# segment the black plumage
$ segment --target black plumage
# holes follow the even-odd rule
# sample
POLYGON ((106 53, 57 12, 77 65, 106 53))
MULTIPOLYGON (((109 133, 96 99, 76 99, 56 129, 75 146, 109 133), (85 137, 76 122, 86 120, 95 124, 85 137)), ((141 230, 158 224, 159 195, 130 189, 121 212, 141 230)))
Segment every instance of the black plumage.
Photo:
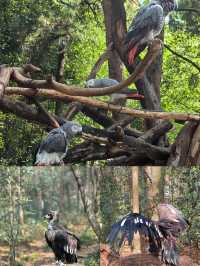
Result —
POLYGON ((78 237, 74 234, 59 224, 59 219, 58 212, 52 211, 45 216, 45 217, 48 221, 48 229, 45 233, 45 238, 48 245, 53 251, 57 262, 59 265, 63 265, 65 263, 69 263, 69 264, 78 262, 77 261, 77 252, 80 248, 80 241, 78 237))
POLYGON ((132 245, 133 239, 135 234, 138 233, 142 236, 144 236, 148 239, 149 243, 149 252, 156 255, 159 255, 162 261, 169 265, 175 266, 178 265, 179 256, 176 244, 176 240, 180 235, 188 226, 188 222, 184 218, 181 212, 169 204, 159 204, 157 208, 159 217, 159 221, 154 221, 149 219, 142 215, 137 213, 131 213, 124 217, 120 220, 112 225, 110 233, 108 236, 107 240, 113 249, 119 250, 122 245, 126 242, 130 245, 132 245))

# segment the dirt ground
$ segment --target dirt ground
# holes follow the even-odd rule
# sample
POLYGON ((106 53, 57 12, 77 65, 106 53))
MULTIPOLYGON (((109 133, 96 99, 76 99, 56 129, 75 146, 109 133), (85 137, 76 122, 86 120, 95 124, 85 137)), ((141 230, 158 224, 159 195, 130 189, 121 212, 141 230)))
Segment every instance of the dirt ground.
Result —
MULTIPOLYGON (((20 265, 27 266, 50 266, 54 265, 55 261, 54 256, 52 252, 47 246, 45 242, 37 240, 38 241, 34 241, 28 245, 24 245, 19 247, 17 250, 17 261, 20 262, 20 265)), ((98 247, 96 246, 98 245, 93 245, 89 246, 83 246, 79 252, 78 253, 78 263, 72 265, 77 266, 83 266, 84 264, 84 259, 88 257, 88 255, 96 251, 98 247)), ((9 250, 8 247, 2 246, 0 246, 0 266, 9 266, 8 259, 8 254, 9 250)))

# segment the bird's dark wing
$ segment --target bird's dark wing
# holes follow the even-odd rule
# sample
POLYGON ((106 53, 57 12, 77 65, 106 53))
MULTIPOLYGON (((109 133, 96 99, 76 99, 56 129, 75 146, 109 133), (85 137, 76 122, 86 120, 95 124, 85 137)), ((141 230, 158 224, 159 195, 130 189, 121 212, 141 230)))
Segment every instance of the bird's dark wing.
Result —
POLYGON ((77 240, 74 236, 63 230, 56 230, 55 238, 54 240, 54 244, 61 248, 65 250, 66 253, 72 254, 76 254, 76 252, 78 248, 77 240))
POLYGON ((125 42, 128 43, 132 40, 135 44, 145 37, 145 35, 149 32, 154 29, 158 29, 163 23, 164 17, 163 13, 163 9, 160 5, 154 4, 150 4, 146 6, 140 9, 140 10, 136 16, 133 20, 128 31, 125 42))
POLYGON ((45 238, 47 243, 50 248, 52 248, 52 243, 48 238, 48 234, 46 230, 45 234, 45 238))
POLYGON ((128 241, 129 245, 132 245, 132 243, 134 236, 137 232, 141 235, 143 235, 149 238, 150 245, 154 247, 154 249, 160 249, 161 245, 161 240, 157 226, 153 222, 142 215, 135 213, 130 213, 130 214, 124 217, 124 218, 112 225, 111 231, 107 239, 108 243, 112 246, 117 246, 115 247, 120 248, 124 242, 124 241, 128 241))
POLYGON ((62 230, 63 231, 77 240, 77 248, 79 251, 80 247, 80 240, 74 233, 67 229, 63 226, 59 224, 58 226, 57 224, 57 229, 62 230))
POLYGON ((51 153, 55 152, 60 153, 58 152, 64 153, 66 149, 67 143, 68 145, 65 135, 65 133, 59 128, 55 129, 52 129, 54 130, 50 131, 46 139, 42 141, 42 142, 39 149, 39 153, 43 152, 41 151, 47 151, 45 152, 51 153))

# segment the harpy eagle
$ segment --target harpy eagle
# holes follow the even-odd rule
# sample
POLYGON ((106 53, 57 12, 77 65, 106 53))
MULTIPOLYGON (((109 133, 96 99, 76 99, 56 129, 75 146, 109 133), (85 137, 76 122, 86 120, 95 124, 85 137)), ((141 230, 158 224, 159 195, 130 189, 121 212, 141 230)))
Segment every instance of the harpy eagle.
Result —
POLYGON ((80 241, 78 237, 74 234, 69 231, 59 224, 59 216, 58 212, 54 211, 50 211, 45 217, 48 221, 48 229, 45 233, 45 238, 48 245, 53 251, 55 256, 56 262, 56 263, 61 266, 65 264, 63 263, 76 263, 77 261, 77 252, 80 248, 80 241))
POLYGON ((138 232, 141 236, 145 236, 148 240, 149 244, 149 252, 160 257, 161 261, 169 265, 174 266, 178 265, 179 259, 179 255, 177 250, 176 241, 180 235, 187 227, 189 223, 183 216, 181 212, 169 204, 159 204, 157 208, 159 219, 158 221, 153 221, 138 213, 131 213, 124 217, 120 220, 112 225, 110 233, 108 236, 107 241, 114 250, 118 250, 126 241, 131 246, 133 241, 134 235, 138 232))
POLYGON ((61 164, 64 157, 66 156, 71 139, 75 136, 82 133, 82 126, 77 123, 69 121, 67 121, 61 126, 50 131, 45 140, 42 141, 39 148, 38 152, 37 152, 35 165, 40 166, 57 165, 61 164))
MULTIPOLYGON (((129 88, 124 88, 112 94, 111 95, 111 103, 118 105, 120 105, 124 102, 123 101, 127 99, 140 100, 144 99, 144 96, 137 93, 137 91, 129 88)), ((117 80, 109 78, 104 78, 100 79, 91 79, 86 82, 86 87, 91 88, 100 88, 114 86, 114 85, 118 85, 119 83, 117 80)))
POLYGON ((148 44, 154 40, 156 36, 160 34, 164 26, 165 18, 168 14, 170 12, 176 9, 177 5, 176 0, 151 0, 149 4, 141 8, 134 18, 130 26, 125 40, 125 44, 127 44, 128 60, 129 65, 132 65, 136 56, 142 51, 143 51, 148 44))

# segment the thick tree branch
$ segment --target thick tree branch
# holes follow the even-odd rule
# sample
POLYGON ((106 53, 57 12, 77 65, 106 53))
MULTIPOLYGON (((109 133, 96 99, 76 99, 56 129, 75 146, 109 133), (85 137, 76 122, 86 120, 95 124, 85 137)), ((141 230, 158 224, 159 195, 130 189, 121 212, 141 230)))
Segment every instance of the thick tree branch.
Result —
POLYGON ((127 114, 133 117, 153 119, 173 120, 188 121, 200 121, 200 115, 189 114, 185 113, 167 112, 162 112, 142 110, 138 110, 119 106, 107 103, 99 100, 87 98, 88 97, 75 96, 65 95, 59 92, 57 92, 53 90, 39 89, 35 91, 29 88, 9 87, 8 86, 5 92, 8 95, 12 95, 35 96, 42 96, 51 99, 60 100, 66 102, 72 101, 76 101, 89 106, 98 107, 102 109, 118 112, 122 114, 127 114))
POLYGON ((198 14, 200 14, 200 10, 192 8, 179 8, 174 11, 179 12, 194 12, 198 14))
POLYGON ((7 86, 10 80, 10 77, 12 73, 12 68, 7 67, 3 65, 1 66, 0 67, 0 100, 4 95, 5 89, 7 86))
MULTIPOLYGON (((17 116, 27 120, 31 122, 38 123, 39 123, 49 128, 52 128, 52 126, 50 122, 47 118, 45 114, 43 113, 38 112, 38 110, 28 105, 23 102, 19 101, 15 101, 11 100, 7 97, 2 98, 4 99, 0 99, 0 110, 6 113, 11 113, 16 115, 17 116)), ((64 120, 60 118, 55 116, 55 119, 59 122, 57 123, 62 124, 65 122, 64 120)))
POLYGON ((46 117, 48 121, 49 119, 49 122, 53 128, 58 128, 60 126, 56 119, 47 111, 45 109, 39 102, 40 101, 37 101, 33 96, 32 100, 33 100, 35 104, 38 109, 39 114, 40 113, 43 113, 46 117))

